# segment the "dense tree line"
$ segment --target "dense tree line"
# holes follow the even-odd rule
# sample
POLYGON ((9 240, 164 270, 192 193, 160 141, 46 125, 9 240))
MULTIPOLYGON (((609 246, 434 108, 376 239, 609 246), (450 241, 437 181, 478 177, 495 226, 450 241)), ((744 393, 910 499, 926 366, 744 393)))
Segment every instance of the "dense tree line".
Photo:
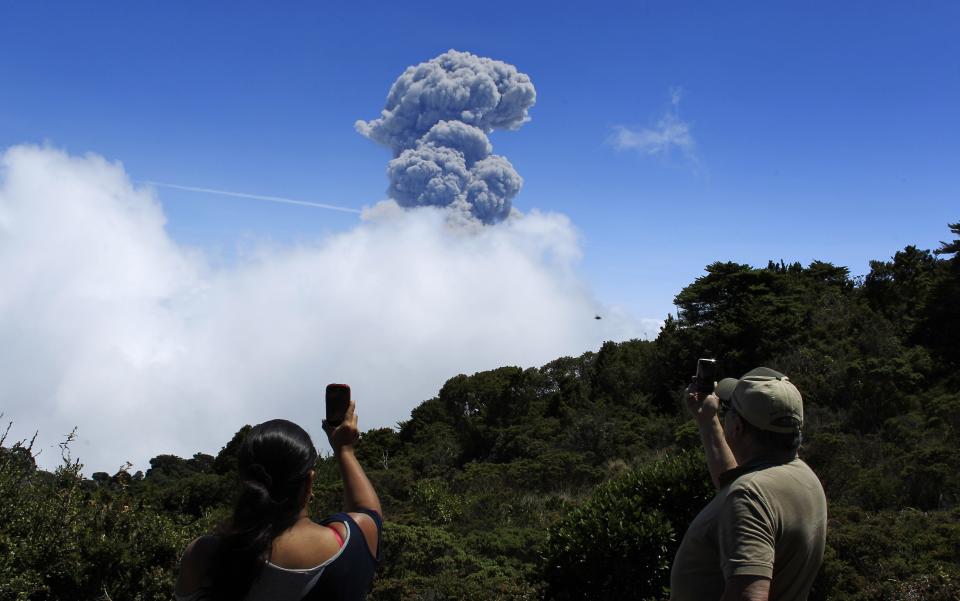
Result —
MULTIPOLYGON (((814 599, 960 599, 960 395, 958 336, 960 332, 960 241, 954 239, 932 252, 908 246, 886 261, 873 261, 866 277, 851 277, 847 269, 818 261, 806 266, 774 261, 763 267, 717 262, 676 296, 677 315, 669 316, 656 340, 605 344, 596 352, 558 359, 539 368, 507 367, 451 379, 396 428, 364 432, 358 452, 381 496, 387 516, 382 567, 371 599, 659 599, 668 594, 669 565, 687 524, 712 494, 694 425, 683 413, 680 396, 698 356, 717 356, 722 376, 738 376, 761 363, 789 374, 805 396, 806 422, 801 454, 822 478, 831 505, 827 554, 813 594, 814 599)), ((28 442, 0 441, 0 599, 169 599, 177 557, 185 542, 226 516, 236 476, 236 451, 248 428, 244 427, 215 455, 155 456, 147 473, 96 473, 86 480, 65 445, 64 465, 52 474, 36 469, 28 442)), ((332 458, 318 460, 313 509, 320 515, 336 509, 341 491, 332 458)), ((950 225, 952 233, 960 238, 960 224, 950 225)))

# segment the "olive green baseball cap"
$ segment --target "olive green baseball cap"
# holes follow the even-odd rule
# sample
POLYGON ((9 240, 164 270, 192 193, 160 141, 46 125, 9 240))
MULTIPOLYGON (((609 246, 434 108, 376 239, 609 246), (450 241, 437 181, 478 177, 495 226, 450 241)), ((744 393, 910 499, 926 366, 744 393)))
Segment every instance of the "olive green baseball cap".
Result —
POLYGON ((800 393, 784 374, 765 367, 759 367, 749 372, 739 379, 726 378, 718 383, 715 394, 723 400, 728 401, 736 413, 758 428, 774 432, 788 433, 796 431, 803 423, 803 407, 800 393))

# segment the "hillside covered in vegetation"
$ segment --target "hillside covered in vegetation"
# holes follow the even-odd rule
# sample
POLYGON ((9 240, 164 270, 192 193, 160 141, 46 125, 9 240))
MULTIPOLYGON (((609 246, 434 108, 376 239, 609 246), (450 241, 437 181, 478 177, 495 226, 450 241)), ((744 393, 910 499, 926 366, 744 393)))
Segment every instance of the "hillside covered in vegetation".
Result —
MULTIPOLYGON (((357 453, 380 494, 387 518, 382 564, 371 600, 661 599, 668 596, 670 562, 686 526, 712 495, 695 427, 681 405, 682 392, 699 356, 717 356, 722 376, 738 376, 760 364, 788 373, 804 395, 806 419, 801 455, 819 475, 827 492, 830 515, 827 552, 812 599, 960 599, 960 308, 960 238, 931 251, 908 246, 886 261, 873 261, 868 275, 853 278, 846 268, 818 262, 805 266, 780 262, 761 267, 717 262, 676 296, 677 316, 669 316, 656 340, 605 344, 596 352, 560 358, 538 368, 509 367, 450 378, 434 398, 422 402, 398 428, 365 431, 357 453)), ((158 454, 147 473, 96 473, 88 481, 64 444, 64 465, 52 474, 35 468, 29 442, 0 441, 0 600, 170 599, 179 552, 190 538, 207 531, 227 515, 236 478, 235 453, 247 430, 244 426, 216 456, 197 454, 190 459, 158 454)), ((318 460, 313 509, 316 516, 335 511, 342 497, 335 465, 330 457, 318 460)), ((960 237, 960 223, 949 226, 960 237)))

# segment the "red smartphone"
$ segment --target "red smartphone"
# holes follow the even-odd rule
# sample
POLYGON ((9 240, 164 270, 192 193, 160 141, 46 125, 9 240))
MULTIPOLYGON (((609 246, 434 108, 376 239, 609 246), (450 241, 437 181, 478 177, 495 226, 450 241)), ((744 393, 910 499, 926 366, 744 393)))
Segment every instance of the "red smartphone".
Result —
POLYGON ((351 399, 351 394, 349 385, 343 384, 329 384, 326 388, 326 421, 329 426, 336 427, 340 425, 343 421, 351 399))

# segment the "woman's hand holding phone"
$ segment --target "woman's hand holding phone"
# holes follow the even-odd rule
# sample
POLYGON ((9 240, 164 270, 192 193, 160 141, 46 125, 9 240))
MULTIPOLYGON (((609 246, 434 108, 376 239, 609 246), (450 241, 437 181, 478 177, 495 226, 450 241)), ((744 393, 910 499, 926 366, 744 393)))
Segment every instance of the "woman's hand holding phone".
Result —
POLYGON ((343 448, 352 448, 359 439, 358 421, 355 411, 355 403, 351 399, 341 422, 337 426, 328 420, 324 420, 322 426, 328 437, 329 442, 335 453, 339 453, 343 448))

